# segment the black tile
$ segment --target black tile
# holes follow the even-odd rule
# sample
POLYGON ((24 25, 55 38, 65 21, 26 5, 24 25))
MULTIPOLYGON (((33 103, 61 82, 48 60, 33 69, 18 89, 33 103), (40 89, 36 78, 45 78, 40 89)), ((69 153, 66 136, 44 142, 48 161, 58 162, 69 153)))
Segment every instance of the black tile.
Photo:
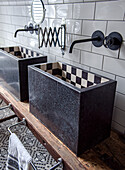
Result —
POLYGON ((71 80, 71 74, 67 72, 66 74, 66 78, 69 80, 71 80))
POLYGON ((32 58, 34 55, 32 50, 31 53, 32 58))
POLYGON ((59 75, 58 70, 59 69, 53 69, 52 71, 52 75, 59 75))
POLYGON ((66 71, 66 65, 64 64, 62 64, 62 70, 66 71))
POLYGON ((94 79, 94 83, 98 84, 101 83, 101 77, 95 75, 94 79))
POLYGON ((14 51, 14 47, 9 47, 9 52, 13 52, 14 51))
POLYGON ((88 73, 84 71, 82 71, 82 78, 86 80, 87 80, 88 76, 88 73))
POLYGON ((26 49, 26 54, 28 54, 28 49, 26 49))
POLYGON ((76 83, 80 85, 81 85, 81 78, 80 78, 76 76, 76 83))
POLYGON ((26 58, 26 54, 24 54, 24 58, 26 58))
POLYGON ((21 52, 23 52, 23 47, 21 47, 21 52))
POLYGON ((21 56, 21 52, 19 51, 15 51, 14 54, 16 56, 21 56))
POLYGON ((88 87, 92 85, 93 85, 93 83, 89 81, 87 81, 87 87, 88 87))
POLYGON ((83 86, 81 86, 81 88, 86 88, 83 86))
POLYGON ((48 63, 47 66, 47 70, 52 70, 52 63, 48 63))
POLYGON ((71 73, 75 75, 76 75, 76 68, 72 67, 71 73))
POLYGON ((62 80, 66 81, 66 78, 62 77, 62 80))
POLYGON ((71 81, 71 84, 75 86, 75 82, 71 81))

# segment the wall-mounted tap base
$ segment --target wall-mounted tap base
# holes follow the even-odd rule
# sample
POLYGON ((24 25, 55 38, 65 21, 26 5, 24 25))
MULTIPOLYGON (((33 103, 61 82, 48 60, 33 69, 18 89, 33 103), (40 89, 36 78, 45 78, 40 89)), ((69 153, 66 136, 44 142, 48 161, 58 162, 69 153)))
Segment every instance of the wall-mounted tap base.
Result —
POLYGON ((95 31, 92 35, 92 40, 94 38, 98 38, 99 36, 99 39, 97 40, 93 40, 92 43, 95 47, 101 47, 103 45, 104 39, 104 34, 100 31, 95 31))
POLYGON ((121 34, 120 34, 117 32, 113 32, 109 34, 105 39, 106 43, 105 46, 110 49, 113 50, 118 50, 121 46, 123 40, 121 34))

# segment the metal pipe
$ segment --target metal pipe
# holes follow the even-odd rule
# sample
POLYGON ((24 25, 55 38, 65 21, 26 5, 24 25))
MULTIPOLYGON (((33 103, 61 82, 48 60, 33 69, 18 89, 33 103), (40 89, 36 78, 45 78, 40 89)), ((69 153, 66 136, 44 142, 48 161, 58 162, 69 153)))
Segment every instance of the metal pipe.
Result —
POLYGON ((69 52, 70 53, 72 53, 73 48, 75 44, 80 43, 94 41, 100 41, 102 39, 98 36, 94 38, 85 39, 77 40, 73 41, 70 47, 69 52))
POLYGON ((59 166, 60 166, 60 165, 62 162, 62 158, 58 158, 58 160, 57 164, 56 164, 52 167, 48 170, 53 170, 59 166))
POLYGON ((18 32, 25 31, 38 31, 38 28, 35 28, 35 29, 31 27, 26 28, 28 29, 20 29, 16 30, 16 31, 14 35, 14 37, 16 37, 18 32))
POLYGON ((0 110, 4 110, 5 109, 13 107, 12 106, 12 104, 10 102, 8 105, 0 108, 0 110))

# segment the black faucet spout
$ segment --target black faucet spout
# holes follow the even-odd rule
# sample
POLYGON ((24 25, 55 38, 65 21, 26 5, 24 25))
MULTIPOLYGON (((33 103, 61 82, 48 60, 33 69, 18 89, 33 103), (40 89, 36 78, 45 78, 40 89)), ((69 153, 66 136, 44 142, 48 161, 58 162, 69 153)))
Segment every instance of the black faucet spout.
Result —
POLYGON ((73 48, 75 44, 79 43, 88 42, 92 41, 92 44, 97 47, 101 47, 103 44, 104 38, 104 34, 100 31, 96 31, 92 34, 92 38, 86 39, 77 40, 73 41, 70 47, 69 52, 70 53, 72 53, 73 48))
POLYGON ((20 29, 16 30, 16 31, 14 35, 15 39, 16 37, 18 32, 27 31, 29 30, 26 29, 20 29))
POLYGON ((21 29, 16 30, 15 35, 14 33, 14 37, 16 37, 18 32, 27 31, 38 31, 38 28, 28 27, 27 28, 21 29))
POLYGON ((72 53, 73 48, 75 44, 80 43, 92 41, 96 41, 101 39, 98 37, 94 38, 86 39, 77 40, 73 41, 70 47, 69 52, 70 53, 72 53))

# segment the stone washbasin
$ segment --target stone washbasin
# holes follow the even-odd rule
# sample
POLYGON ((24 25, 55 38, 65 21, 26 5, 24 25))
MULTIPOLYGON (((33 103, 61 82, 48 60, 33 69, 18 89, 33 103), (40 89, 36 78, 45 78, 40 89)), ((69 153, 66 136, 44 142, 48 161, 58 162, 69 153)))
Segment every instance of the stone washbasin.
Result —
POLYGON ((32 50, 28 49, 24 47, 19 46, 16 46, 12 47, 8 47, 0 48, 0 84, 3 86, 15 95, 19 100, 23 101, 28 100, 28 70, 27 66, 33 64, 42 63, 47 61, 47 57, 43 55, 32 50))
POLYGON ((78 156, 88 149, 89 149, 108 137, 110 136, 111 123, 113 110, 114 101, 116 85, 116 81, 109 79, 99 75, 93 73, 73 66, 65 63, 59 62, 54 63, 36 64, 37 65, 28 66, 29 95, 30 111, 37 118, 56 136, 68 147, 78 156))

